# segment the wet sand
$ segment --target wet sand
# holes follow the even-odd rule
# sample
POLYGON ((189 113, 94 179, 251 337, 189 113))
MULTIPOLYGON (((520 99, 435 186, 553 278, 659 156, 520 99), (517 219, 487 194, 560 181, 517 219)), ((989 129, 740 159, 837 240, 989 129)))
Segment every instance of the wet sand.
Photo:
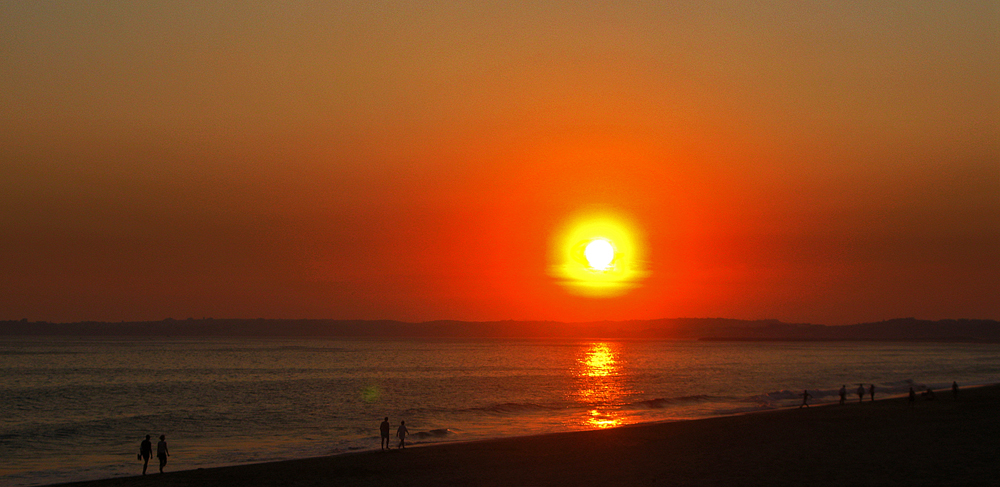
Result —
MULTIPOLYGON (((948 390, 939 391, 934 402, 918 397, 912 408, 904 397, 857 404, 830 405, 679 422, 639 425, 606 430, 534 436, 477 442, 441 444, 384 452, 378 451, 290 461, 195 470, 68 484, 87 487, 196 486, 431 486, 454 485, 499 486, 601 486, 800 485, 804 486, 889 485, 996 485, 1000 480, 1000 385, 964 390, 956 401, 948 390)), ((182 468, 182 460, 174 457, 169 467, 182 468)), ((157 470, 152 459, 150 469, 157 470)))

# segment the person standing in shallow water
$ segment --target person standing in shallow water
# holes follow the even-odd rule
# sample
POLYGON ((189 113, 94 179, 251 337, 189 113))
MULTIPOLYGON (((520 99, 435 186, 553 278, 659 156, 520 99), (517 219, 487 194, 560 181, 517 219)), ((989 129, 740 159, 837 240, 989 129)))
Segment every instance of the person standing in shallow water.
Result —
POLYGON ((865 389, 863 385, 864 384, 859 384, 859 386, 856 392, 859 397, 859 403, 863 402, 863 398, 865 394, 865 389))
POLYGON ((804 389, 803 395, 802 393, 803 401, 799 408, 805 407, 809 407, 808 400, 811 396, 806 389, 805 391, 804 389))
POLYGON ((150 439, 150 435, 146 435, 144 440, 141 442, 139 454, 144 463, 142 473, 144 475, 146 474, 148 463, 152 455, 152 447, 150 439))
POLYGON ((869 390, 870 398, 873 403, 874 400, 875 392, 875 388, 874 384, 871 384, 869 388, 869 390))
POLYGON ((839 392, 840 400, 840 405, 844 405, 846 401, 846 396, 847 394, 846 389, 846 385, 842 385, 842 387, 839 392))
POLYGON ((160 435, 160 440, 157 445, 157 455, 159 462, 159 470, 162 475, 163 469, 167 462, 167 458, 169 455, 169 453, 165 439, 165 435, 160 435))
POLYGON ((381 438, 380 445, 383 451, 389 449, 390 445, 390 424, 386 416, 384 420, 380 425, 380 430, 381 438))
POLYGON ((408 431, 405 425, 405 421, 401 421, 401 423, 397 431, 397 436, 400 441, 398 447, 399 449, 405 448, 405 438, 408 432, 408 431))
POLYGON ((959 388, 957 381, 953 381, 952 388, 953 398, 957 400, 958 396, 959 388))

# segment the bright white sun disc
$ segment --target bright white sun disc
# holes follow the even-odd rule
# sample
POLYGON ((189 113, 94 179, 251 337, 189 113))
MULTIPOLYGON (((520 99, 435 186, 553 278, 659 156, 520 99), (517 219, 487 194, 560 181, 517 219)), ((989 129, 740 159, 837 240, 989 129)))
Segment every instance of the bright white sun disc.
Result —
POLYGON ((584 255, 590 267, 593 269, 602 271, 610 268, 615 256, 615 249, 609 241, 602 239, 596 239, 588 243, 584 251, 584 255))

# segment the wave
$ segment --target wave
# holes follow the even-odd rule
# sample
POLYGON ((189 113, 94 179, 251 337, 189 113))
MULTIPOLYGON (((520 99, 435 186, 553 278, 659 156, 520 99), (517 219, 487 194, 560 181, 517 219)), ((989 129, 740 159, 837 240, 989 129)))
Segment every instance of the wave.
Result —
POLYGON ((660 409, 680 404, 684 404, 706 402, 713 400, 712 396, 706 395, 693 395, 691 396, 682 396, 670 398, 659 398, 627 404, 626 407, 644 408, 653 409, 660 409))
MULTIPOLYGON (((882 389, 888 393, 907 393, 910 387, 912 387, 918 391, 927 389, 928 385, 916 382, 912 379, 904 379, 904 380, 886 383, 882 389)), ((950 383, 946 386, 950 387, 950 383)))
POLYGON ((533 403, 502 403, 484 407, 469 408, 458 410, 465 412, 480 412, 501 414, 517 413, 535 411, 548 411, 564 409, 563 407, 542 405, 533 403))
MULTIPOLYGON (((951 389, 951 383, 940 383, 926 384, 917 382, 911 379, 900 380, 874 384, 877 397, 894 396, 908 393, 911 387, 916 391, 925 391, 929 389, 951 389)), ((746 398, 746 402, 759 403, 767 407, 778 406, 793 401, 800 401, 802 397, 802 392, 798 390, 778 390, 746 398)), ((813 401, 839 400, 840 387, 832 389, 807 389, 813 401)), ((858 383, 846 384, 847 400, 856 399, 858 383)), ((869 389, 872 383, 863 383, 865 399, 869 398, 869 389)))
POLYGON ((456 434, 449 429, 445 428, 439 429, 433 429, 433 430, 417 432, 412 434, 412 436, 422 439, 429 439, 427 438, 437 439, 444 438, 456 434))
MULTIPOLYGON (((753 402, 772 403, 789 400, 793 400, 801 398, 801 391, 781 390, 779 391, 774 391, 749 397, 748 400, 753 402)), ((810 391, 811 395, 816 391, 810 391)))
POLYGON ((500 403, 486 406, 453 409, 449 408, 431 408, 427 407, 419 408, 411 408, 404 411, 404 415, 414 415, 426 413, 435 414, 450 414, 455 413, 499 415, 514 415, 523 413, 564 410, 567 406, 551 405, 545 405, 533 403, 500 403))
MULTIPOLYGON (((947 382, 935 383, 920 383, 916 382, 911 379, 904 379, 906 380, 888 383, 880 389, 876 384, 876 392, 881 392, 885 394, 907 394, 911 386, 915 391, 940 390, 951 390, 952 384, 947 382)), ((977 386, 986 385, 986 383, 969 383, 964 386, 977 386)))
POLYGON ((727 415, 740 414, 764 411, 776 409, 775 406, 764 404, 758 404, 753 406, 749 406, 732 408, 721 408, 714 411, 714 415, 727 415))
MULTIPOLYGON (((803 392, 799 390, 780 390, 747 397, 743 402, 757 403, 764 409, 768 409, 776 407, 784 406, 801 401, 803 392)), ((839 388, 834 389, 808 389, 811 402, 819 402, 839 400, 839 388)), ((856 388, 847 387, 848 398, 855 395, 856 388)), ((865 391, 866 396, 868 390, 866 386, 865 391)))

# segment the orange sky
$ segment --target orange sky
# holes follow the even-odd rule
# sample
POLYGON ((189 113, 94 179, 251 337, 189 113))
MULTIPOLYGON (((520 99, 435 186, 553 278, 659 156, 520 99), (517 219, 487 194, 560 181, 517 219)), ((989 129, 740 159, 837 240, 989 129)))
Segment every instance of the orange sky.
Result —
POLYGON ((1000 319, 1000 62, 1000 9, 996 2, 689 2, 499 3, 366 2, 278 6, 268 2, 5 2, 0 8, 0 282, 0 319, 67 321, 205 317, 585 320, 690 317, 767 318, 837 324, 903 317, 1000 319), (552 273, 554 240, 570 220, 611 213, 627 222, 642 244, 644 275, 630 291, 611 298, 570 293, 552 273))

